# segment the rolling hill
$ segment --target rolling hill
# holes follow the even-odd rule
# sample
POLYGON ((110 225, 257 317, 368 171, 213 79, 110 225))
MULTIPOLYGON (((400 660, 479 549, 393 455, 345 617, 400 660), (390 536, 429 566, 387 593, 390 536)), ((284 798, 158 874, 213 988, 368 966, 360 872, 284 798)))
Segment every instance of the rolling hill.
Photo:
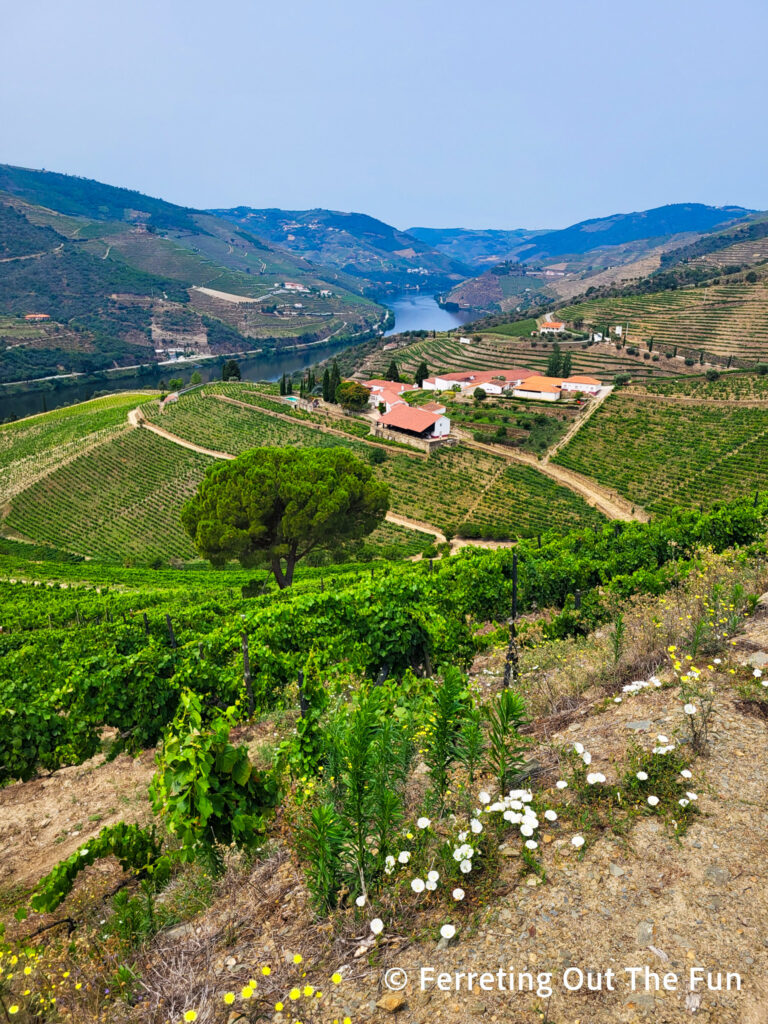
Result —
POLYGON ((444 289, 473 274, 472 268, 451 254, 445 254, 417 236, 397 229, 368 215, 318 209, 299 211, 239 207, 210 211, 294 254, 365 280, 367 291, 372 294, 381 295, 417 285, 434 289, 444 289))
POLYGON ((315 342, 330 337, 360 336, 384 321, 384 311, 362 295, 359 280, 335 271, 325 271, 209 213, 188 209, 132 191, 77 177, 1 165, 0 170, 0 382, 160 361, 181 353, 197 357, 315 342), (43 314, 45 319, 27 321, 32 314, 43 314))
POLYGON ((487 229, 445 229, 435 228, 416 227, 408 229, 408 233, 442 253, 458 261, 477 269, 482 269, 505 260, 513 259, 534 237, 547 234, 546 230, 515 229, 511 230, 487 229))
MULTIPOLYGON (((487 267, 482 274, 457 284, 444 298, 457 306, 490 312, 528 309, 537 305, 550 305, 552 300, 572 298, 592 287, 637 280, 678 261, 676 253, 687 254, 683 258, 727 246, 729 241, 709 243, 712 239, 739 233, 746 241, 761 237, 761 228, 751 225, 756 212, 736 206, 714 207, 701 204, 673 204, 649 210, 583 221, 562 230, 530 233, 526 239, 518 232, 507 233, 515 244, 495 266, 487 267)), ((466 256, 472 249, 471 232, 467 232, 468 239, 456 236, 455 253, 466 256)))

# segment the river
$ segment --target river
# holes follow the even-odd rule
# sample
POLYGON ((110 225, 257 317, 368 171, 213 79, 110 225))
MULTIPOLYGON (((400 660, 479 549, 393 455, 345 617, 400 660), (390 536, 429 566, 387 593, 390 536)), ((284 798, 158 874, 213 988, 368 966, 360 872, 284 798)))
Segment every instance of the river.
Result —
MULTIPOLYGON (((169 378, 180 377, 187 384, 193 372, 197 371, 205 382, 220 379, 222 361, 211 359, 198 362, 188 361, 154 367, 133 375, 119 374, 83 379, 62 377, 50 380, 39 390, 11 393, 0 387, 0 423, 7 418, 18 418, 87 400, 99 394, 145 388, 158 388, 162 381, 165 386, 169 378)), ((415 330, 449 330, 472 319, 472 315, 465 312, 450 312, 441 308, 430 293, 404 292, 383 301, 395 313, 395 326, 386 335, 415 330)), ((305 352, 276 355, 235 356, 244 380, 277 380, 285 373, 292 373, 327 359, 343 350, 339 345, 330 344, 311 348, 305 352)))
POLYGON ((393 297, 385 302, 395 313, 395 326, 386 335, 392 335, 406 331, 423 330, 447 331, 477 318, 478 314, 465 311, 451 312, 440 307, 431 293, 407 292, 393 297))

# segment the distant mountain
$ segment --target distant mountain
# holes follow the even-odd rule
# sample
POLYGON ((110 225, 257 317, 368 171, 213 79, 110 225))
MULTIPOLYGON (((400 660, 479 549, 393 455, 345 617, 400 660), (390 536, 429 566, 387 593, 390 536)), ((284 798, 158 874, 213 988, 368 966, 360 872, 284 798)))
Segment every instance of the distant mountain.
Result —
POLYGON ((261 240, 224 219, 132 191, 77 177, 0 165, 0 382, 158 361, 180 353, 197 356, 310 343, 329 337, 358 336, 382 324, 385 310, 362 297, 360 279, 321 267, 261 240), (26 321, 29 314, 43 314, 45 319, 26 321))
POLYGON ((530 240, 541 234, 547 234, 546 230, 516 229, 512 230, 490 229, 451 229, 412 227, 407 232, 442 253, 458 261, 478 269, 490 266, 506 260, 514 259, 530 240))
POLYGON ((672 204, 648 210, 582 221, 562 230, 550 231, 540 235, 519 254, 519 259, 529 262, 550 260, 555 257, 582 254, 604 247, 620 246, 641 240, 660 240, 675 235, 705 233, 729 223, 745 219, 756 212, 737 206, 715 207, 695 203, 691 204, 672 204))
POLYGON ((217 209, 209 212, 222 217, 288 251, 319 264, 338 269, 372 283, 374 292, 380 294, 417 286, 438 289, 448 288, 474 273, 473 268, 460 260, 445 254, 412 234, 404 232, 368 215, 318 209, 299 211, 238 207, 231 209, 217 209))
POLYGON ((460 307, 486 312, 518 312, 562 298, 574 297, 592 285, 601 286, 642 277, 675 260, 674 253, 708 251, 709 247, 701 242, 715 232, 753 222, 756 212, 737 206, 714 207, 701 204, 673 204, 649 210, 583 221, 563 230, 530 233, 527 239, 520 237, 516 248, 510 255, 478 276, 462 282, 444 296, 445 300, 460 307))

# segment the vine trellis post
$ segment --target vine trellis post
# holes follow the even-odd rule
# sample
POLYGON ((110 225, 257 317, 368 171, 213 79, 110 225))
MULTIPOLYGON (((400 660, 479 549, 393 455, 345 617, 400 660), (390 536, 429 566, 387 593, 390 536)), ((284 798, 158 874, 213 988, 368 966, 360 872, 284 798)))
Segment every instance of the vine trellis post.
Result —
POLYGON ((516 631, 518 578, 518 560, 516 551, 513 555, 512 574, 512 603, 511 616, 508 621, 510 632, 504 670, 503 685, 506 690, 512 684, 517 685, 519 678, 519 656, 516 631))

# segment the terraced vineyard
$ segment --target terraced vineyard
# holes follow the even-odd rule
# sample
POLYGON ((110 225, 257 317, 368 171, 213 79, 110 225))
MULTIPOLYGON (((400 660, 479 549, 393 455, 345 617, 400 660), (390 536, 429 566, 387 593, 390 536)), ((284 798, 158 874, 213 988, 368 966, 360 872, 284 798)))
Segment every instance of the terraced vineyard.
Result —
POLYGON ((64 461, 120 429, 125 424, 127 411, 150 398, 152 394, 128 393, 108 396, 0 426, 0 493, 6 500, 64 461))
POLYGON ((23 535, 67 550, 108 560, 134 559, 144 561, 159 558, 166 562, 173 557, 185 559, 194 557, 195 552, 179 521, 180 510, 213 460, 178 446, 145 430, 136 430, 126 426, 120 434, 95 447, 50 473, 16 496, 6 520, 7 525, 23 535))
POLYGON ((738 373, 726 373, 713 382, 703 377, 693 377, 658 379, 631 390, 639 390, 645 393, 674 396, 682 396, 710 401, 768 401, 768 376, 738 373))
POLYGON ((161 414, 157 401, 144 407, 145 418, 173 434, 206 448, 236 455, 253 447, 296 445, 331 447, 339 445, 354 447, 365 458, 367 448, 351 439, 347 440, 304 425, 298 419, 295 424, 277 418, 257 409, 245 409, 194 392, 182 397, 179 402, 167 405, 161 414))
POLYGON ((652 512, 666 512, 676 506, 711 506, 716 502, 740 497, 753 490, 768 488, 768 406, 726 405, 719 403, 679 403, 615 392, 554 459, 558 464, 590 476, 652 512))
MULTIPOLYGON (((431 374, 467 369, 483 370, 519 366, 541 373, 546 373, 547 363, 552 350, 550 344, 537 339, 508 337, 504 334, 485 332, 479 342, 464 346, 452 335, 424 339, 397 351, 394 356, 399 369, 412 375, 421 361, 425 361, 431 374)), ((662 359, 654 359, 652 353, 648 353, 648 359, 628 355, 611 344, 588 345, 584 342, 561 342, 561 348, 572 353, 572 373, 592 375, 604 381, 610 381, 617 373, 630 372, 635 380, 669 372, 669 364, 662 359)), ((366 376, 379 377, 385 373, 394 353, 379 350, 366 361, 366 376)))
POLYGON ((768 281, 764 277, 755 284, 729 283, 623 298, 597 300, 565 307, 559 310, 560 317, 570 323, 580 320, 598 329, 617 324, 628 325, 627 340, 638 344, 653 339, 657 348, 671 349, 676 346, 698 356, 701 350, 724 363, 732 356, 736 366, 748 366, 768 358, 768 281))
POLYGON ((580 497, 531 467, 512 464, 502 470, 476 506, 472 509, 460 531, 462 535, 487 537, 530 536, 552 530, 563 532, 579 526, 603 523, 605 518, 580 497))
MULTIPOLYGON (((507 460, 496 454, 458 446, 436 450, 427 458, 392 450, 375 470, 390 486, 390 507, 393 512, 453 532, 457 530, 490 482, 502 474, 507 460)), ((145 407, 146 418, 178 436, 212 450, 233 454, 261 445, 347 446, 367 461, 372 446, 324 432, 299 421, 288 422, 255 409, 243 409, 194 392, 167 407, 161 415, 156 401, 145 407)), ((497 508, 505 507, 496 535, 506 537, 539 532, 546 517, 546 508, 541 499, 542 482, 532 469, 529 473, 514 472, 496 482, 497 508)), ((553 498, 552 488, 559 493, 558 506, 568 510, 563 519, 573 524, 592 520, 593 510, 569 491, 544 480, 544 490, 553 498)), ((481 521, 484 528, 492 525, 489 511, 481 521)), ((230 391, 241 396, 247 391, 241 385, 236 392, 230 391)))

